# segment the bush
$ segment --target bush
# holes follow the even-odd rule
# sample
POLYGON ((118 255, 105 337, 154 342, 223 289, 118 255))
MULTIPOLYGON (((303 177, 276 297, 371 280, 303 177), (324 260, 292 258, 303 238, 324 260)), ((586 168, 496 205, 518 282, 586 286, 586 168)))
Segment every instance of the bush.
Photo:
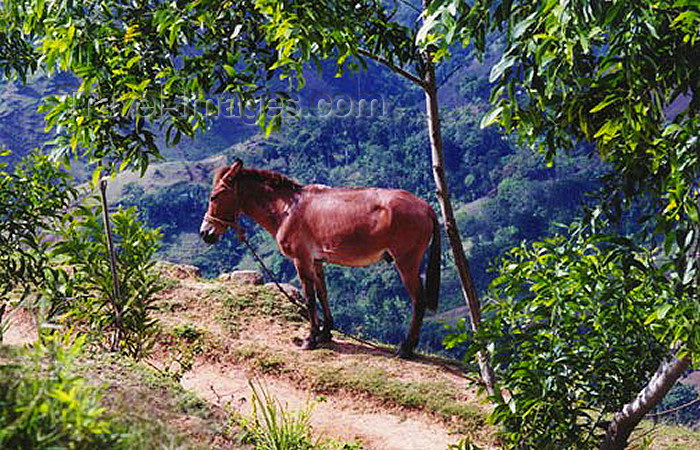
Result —
MULTIPOLYGON (((56 296, 65 296, 66 293, 52 290, 48 288, 62 278, 63 273, 52 265, 46 252, 51 243, 46 237, 66 211, 76 192, 70 187, 70 177, 44 155, 34 153, 22 160, 13 172, 0 171, 0 311, 4 308, 11 290, 21 290, 24 295, 29 294, 31 287, 40 287, 56 296)), ((2 339, 2 314, 0 313, 0 342, 2 339)), ((0 157, 4 157, 9 153, 0 151, 0 157)), ((0 161, 0 170, 4 167, 0 161)))
POLYGON ((60 339, 57 334, 45 337, 30 354, 30 360, 26 366, 0 365, 0 448, 44 448, 57 447, 83 449, 115 446, 122 437, 114 432, 100 404, 101 395, 95 388, 87 385, 83 379, 71 374, 72 361, 81 353, 85 337, 79 337, 70 342, 70 333, 60 339))
POLYGON ((157 321, 149 314, 153 310, 154 294, 163 286, 154 268, 153 256, 159 245, 160 231, 145 228, 138 220, 135 208, 120 209, 111 215, 117 260, 117 276, 120 288, 119 296, 115 296, 103 224, 97 206, 80 206, 73 214, 73 218, 58 231, 60 239, 53 248, 53 256, 65 263, 73 271, 69 283, 76 294, 73 300, 65 305, 64 311, 74 320, 86 327, 95 341, 112 350, 121 352, 134 357, 140 357, 149 349, 157 330, 157 321))
POLYGON ((471 341, 469 352, 472 356, 478 349, 489 349, 500 384, 509 394, 506 399, 497 399, 490 420, 502 425, 507 445, 514 448, 597 448, 605 429, 601 424, 638 392, 654 372, 661 358, 667 353, 669 342, 663 339, 648 324, 663 303, 673 300, 675 294, 664 278, 661 270, 655 267, 653 257, 628 241, 618 237, 574 235, 567 239, 561 236, 513 249, 500 265, 500 275, 494 282, 492 293, 496 297, 485 309, 482 327, 475 339, 464 325, 446 341, 450 347, 471 341))

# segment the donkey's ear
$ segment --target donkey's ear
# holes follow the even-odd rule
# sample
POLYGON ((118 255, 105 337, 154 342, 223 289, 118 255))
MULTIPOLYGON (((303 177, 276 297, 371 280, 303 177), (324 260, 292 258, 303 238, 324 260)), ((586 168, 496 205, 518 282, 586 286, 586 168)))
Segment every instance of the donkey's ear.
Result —
POLYGON ((233 177, 237 175, 243 167, 243 163, 241 159, 236 159, 229 169, 226 173, 224 177, 228 179, 233 177))

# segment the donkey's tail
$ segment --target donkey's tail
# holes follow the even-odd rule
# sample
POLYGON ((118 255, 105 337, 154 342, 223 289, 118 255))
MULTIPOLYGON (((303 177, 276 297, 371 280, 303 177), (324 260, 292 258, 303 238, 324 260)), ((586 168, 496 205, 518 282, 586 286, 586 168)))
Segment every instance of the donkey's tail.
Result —
POLYGON ((438 308, 440 284, 441 279, 440 275, 441 267, 441 240, 440 225, 435 215, 433 215, 433 228, 432 241, 429 252, 429 256, 426 271, 426 287, 425 292, 426 306, 430 311, 435 312, 438 308))

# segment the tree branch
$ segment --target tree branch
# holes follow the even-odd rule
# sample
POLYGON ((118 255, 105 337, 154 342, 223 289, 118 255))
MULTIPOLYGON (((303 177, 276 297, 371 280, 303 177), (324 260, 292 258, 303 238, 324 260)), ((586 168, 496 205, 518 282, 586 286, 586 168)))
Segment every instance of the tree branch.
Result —
POLYGON ((358 52, 363 55, 379 63, 384 65, 396 73, 400 75, 424 89, 425 89, 425 84, 424 80, 400 67, 395 65, 393 62, 379 55, 377 55, 363 48, 358 48, 358 52))

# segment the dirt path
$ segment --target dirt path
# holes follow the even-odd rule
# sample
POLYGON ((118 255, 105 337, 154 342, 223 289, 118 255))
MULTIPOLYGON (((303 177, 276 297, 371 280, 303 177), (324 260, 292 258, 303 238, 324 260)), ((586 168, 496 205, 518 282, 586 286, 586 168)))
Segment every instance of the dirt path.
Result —
POLYGON ((2 343, 8 345, 20 346, 29 343, 36 342, 38 335, 35 320, 31 313, 22 308, 14 308, 5 313, 4 319, 7 323, 8 328, 4 334, 2 343))
MULTIPOLYGON (((468 401, 478 405, 473 388, 462 374, 431 361, 405 361, 392 358, 390 352, 375 349, 346 339, 336 338, 331 348, 312 352, 303 352, 292 343, 307 331, 304 323, 289 323, 261 315, 248 315, 238 324, 239 332, 234 334, 221 322, 221 297, 227 295, 269 295, 244 291, 240 294, 235 287, 193 279, 180 280, 177 286, 160 294, 161 310, 159 318, 165 330, 171 330, 180 325, 192 325, 205 332, 206 350, 196 358, 194 366, 182 376, 181 385, 221 410, 227 403, 246 415, 250 414, 252 393, 249 384, 251 377, 259 381, 287 410, 298 411, 311 406, 310 420, 314 436, 347 443, 358 442, 366 450, 444 450, 464 437, 450 432, 452 424, 418 408, 404 408, 368 394, 354 394, 343 387, 327 390, 311 384, 307 371, 325 370, 330 374, 345 377, 348 369, 356 370, 351 374, 380 377, 405 383, 443 382, 461 392, 468 401), (277 362, 277 358, 284 358, 281 370, 261 368, 256 364, 277 362)), ((6 315, 10 325, 5 337, 5 344, 20 345, 36 340, 36 326, 31 314, 18 308, 6 315)), ((173 350, 172 337, 165 339, 151 361, 157 366, 162 367, 173 363, 169 356, 173 350)), ((488 438, 478 440, 482 448, 491 448, 488 438)))
MULTIPOLYGON (((294 411, 303 409, 312 402, 311 423, 315 435, 347 442, 360 441, 367 450, 414 450, 446 449, 448 445, 457 441, 442 425, 426 417, 421 420, 367 406, 358 405, 356 400, 333 397, 326 397, 320 401, 310 392, 302 390, 280 380, 267 377, 259 379, 271 394, 287 408, 294 411)), ((214 364, 202 364, 197 366, 183 377, 182 384, 185 388, 192 390, 209 402, 223 406, 226 402, 230 402, 245 414, 250 414, 251 390, 248 383, 250 377, 247 372, 239 368, 214 364)))

